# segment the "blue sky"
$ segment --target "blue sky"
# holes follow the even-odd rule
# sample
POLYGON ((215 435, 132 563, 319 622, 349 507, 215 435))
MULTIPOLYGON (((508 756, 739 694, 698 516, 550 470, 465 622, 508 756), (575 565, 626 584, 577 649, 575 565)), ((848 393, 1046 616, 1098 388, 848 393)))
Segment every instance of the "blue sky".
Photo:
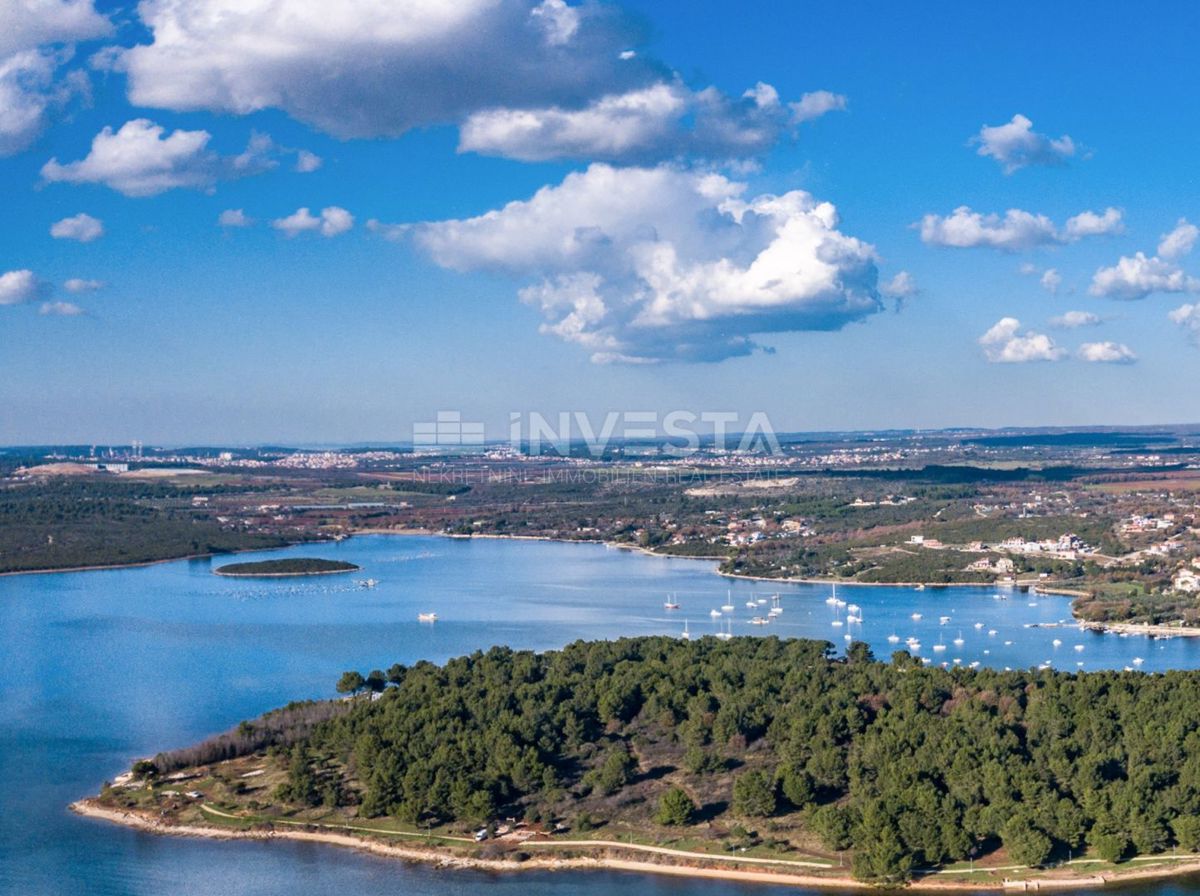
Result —
POLYGON ((1200 266, 1192 252, 1199 132, 1191 76, 1200 11, 1189 4, 1019 4, 994 9, 972 4, 799 4, 478 2, 447 5, 347 0, 332 17, 314 0, 152 0, 140 6, 85 0, 16 0, 0 13, 0 442, 291 442, 407 440, 413 423, 454 408, 502 437, 510 411, 709 410, 766 411, 777 430, 1175 422, 1200 420, 1200 266), (219 215, 236 209, 253 223, 220 227, 219 215))

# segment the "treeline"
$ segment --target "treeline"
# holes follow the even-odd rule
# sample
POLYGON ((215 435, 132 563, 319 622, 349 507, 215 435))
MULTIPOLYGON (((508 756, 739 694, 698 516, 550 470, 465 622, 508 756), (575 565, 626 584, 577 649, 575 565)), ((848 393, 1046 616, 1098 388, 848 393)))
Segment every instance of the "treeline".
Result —
POLYGON ((1200 849, 1200 673, 1066 673, 925 668, 903 651, 888 664, 874 661, 864 644, 851 645, 849 659, 834 659, 828 642, 744 637, 727 642, 646 638, 582 643, 542 655, 497 648, 436 666, 428 662, 353 678, 358 687, 374 679, 378 700, 353 699, 353 710, 316 726, 291 755, 299 782, 309 755, 320 756, 321 774, 336 766, 346 776, 337 789, 365 816, 392 814, 407 821, 475 823, 517 812, 544 818, 555 808, 635 786, 660 788, 646 820, 677 824, 701 818, 779 816, 818 835, 828 850, 852 849, 854 874, 863 880, 901 882, 916 870, 979 856, 1003 847, 1014 863, 1037 865, 1089 848, 1111 861, 1173 848, 1200 849), (682 759, 648 785, 637 760, 667 743, 682 759), (730 792, 713 793, 714 774, 735 767, 730 792), (689 793, 711 795, 710 803, 691 807, 689 793))
POLYGON ((286 748, 298 743, 310 735, 317 726, 346 712, 350 706, 343 701, 305 701, 292 703, 285 707, 270 712, 252 721, 244 721, 235 728, 189 747, 159 753, 152 759, 139 761, 134 768, 136 773, 164 775, 185 768, 233 759, 272 748, 286 748))
POLYGON ((191 491, 158 484, 130 483, 102 483, 83 479, 9 486, 0 490, 0 572, 138 563, 191 555, 284 546, 288 540, 277 535, 228 528, 204 513, 188 509, 191 491))

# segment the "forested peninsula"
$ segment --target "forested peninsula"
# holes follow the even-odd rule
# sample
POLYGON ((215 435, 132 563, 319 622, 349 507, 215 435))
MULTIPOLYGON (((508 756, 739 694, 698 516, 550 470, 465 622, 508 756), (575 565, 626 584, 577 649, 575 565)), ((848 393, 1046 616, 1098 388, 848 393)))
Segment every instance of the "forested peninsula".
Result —
POLYGON ((427 662, 341 677, 342 700, 291 705, 194 747, 140 761, 93 803, 109 810, 153 815, 172 823, 255 830, 293 826, 350 831, 390 842, 424 836, 426 844, 473 854, 522 858, 559 844, 583 855, 588 842, 666 847, 694 866, 713 860, 763 863, 763 870, 808 866, 816 876, 897 885, 936 872, 961 873, 961 886, 997 885, 1002 878, 1112 872, 1134 858, 1200 851, 1200 673, 1005 671, 925 667, 902 651, 881 663, 859 642, 838 658, 829 642, 750 637, 688 641, 651 637, 577 643, 542 655, 499 647, 437 665, 427 662))

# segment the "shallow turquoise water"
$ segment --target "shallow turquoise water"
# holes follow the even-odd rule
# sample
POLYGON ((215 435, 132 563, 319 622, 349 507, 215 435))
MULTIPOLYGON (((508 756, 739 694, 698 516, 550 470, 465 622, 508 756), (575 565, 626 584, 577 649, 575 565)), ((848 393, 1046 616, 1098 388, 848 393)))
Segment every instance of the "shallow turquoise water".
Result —
MULTIPOLYGON (((476 891, 485 882, 493 892, 602 894, 624 886, 646 893, 705 894, 764 892, 767 888, 616 874, 493 876, 439 872, 312 845, 223 843, 155 837, 74 817, 64 807, 128 766, 132 758, 194 741, 294 698, 329 696, 340 672, 424 659, 439 660, 495 644, 546 650, 579 638, 680 633, 686 620, 693 637, 721 630, 825 638, 842 645, 847 609, 826 604, 829 586, 778 586, 719 578, 710 563, 649 557, 595 546, 513 541, 370 536, 329 545, 264 552, 255 559, 312 553, 359 563, 364 571, 347 576, 278 580, 236 580, 212 576, 213 561, 184 561, 135 569, 0 578, 0 892, 29 894, 274 893, 427 893, 442 896, 476 891), (751 627, 745 602, 779 592, 784 613, 770 627, 751 627), (735 611, 714 621, 708 614, 725 603, 730 591, 735 611), (432 610, 440 617, 435 625, 420 624, 416 614, 432 610), (670 592, 683 606, 671 613, 661 606, 670 592), (378 578, 374 589, 357 588, 354 578, 378 578)), ((1200 638, 1157 641, 1082 633, 1074 628, 1024 628, 1069 617, 1067 600, 1014 594, 999 601, 993 589, 840 588, 837 596, 860 607, 863 622, 852 629, 884 656, 893 650, 886 636, 919 636, 924 657, 1022 668, 1052 659, 1058 668, 1120 668, 1142 656, 1144 669, 1200 668, 1200 638), (940 637, 947 650, 932 651, 940 637)), ((1155 893, 1192 892, 1190 884, 1153 886, 1155 893)))

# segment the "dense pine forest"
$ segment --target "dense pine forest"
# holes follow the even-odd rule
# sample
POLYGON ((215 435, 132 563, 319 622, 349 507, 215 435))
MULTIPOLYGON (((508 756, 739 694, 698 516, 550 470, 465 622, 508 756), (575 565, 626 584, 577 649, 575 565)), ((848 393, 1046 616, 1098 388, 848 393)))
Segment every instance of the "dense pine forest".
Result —
MULTIPOLYGON (((79 566, 139 563, 193 555, 278 547, 289 543, 277 534, 253 532, 221 524, 212 514, 189 507, 193 490, 146 482, 104 482, 93 480, 64 480, 0 488, 0 572, 69 568, 79 566)), ((204 495, 221 491, 209 488, 204 495)))
MULTIPOLYGON (((348 709, 312 724, 308 711, 294 735, 275 721, 257 737, 253 722, 239 729, 249 751, 270 744, 289 775, 274 797, 283 804, 337 806, 361 817, 392 815, 411 823, 476 825, 513 814, 586 829, 620 816, 659 830, 736 823, 736 832, 753 825, 814 838, 828 851, 851 849, 853 873, 863 880, 901 882, 918 870, 1004 850, 1012 863, 1038 865, 1086 850, 1113 861, 1171 849, 1200 850, 1200 673, 1060 673, 924 668, 903 652, 879 663, 861 643, 836 659, 828 642, 744 637, 729 641, 652 638, 577 643, 545 655, 499 648, 436 665, 427 662, 344 676, 338 687, 352 696, 348 709)), ((161 771, 180 766, 179 758, 166 753, 157 759, 161 771)), ((227 738, 209 761, 237 752, 227 738)), ((206 758, 193 747, 187 762, 206 758)))

